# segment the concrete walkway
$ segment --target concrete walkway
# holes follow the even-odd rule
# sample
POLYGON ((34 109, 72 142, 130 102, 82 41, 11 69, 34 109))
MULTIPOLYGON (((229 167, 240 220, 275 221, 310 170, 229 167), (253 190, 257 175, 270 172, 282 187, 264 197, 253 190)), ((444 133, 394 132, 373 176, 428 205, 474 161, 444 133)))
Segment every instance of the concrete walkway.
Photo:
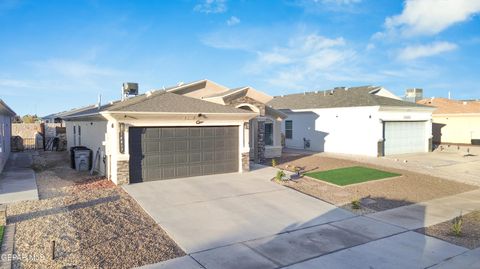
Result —
MULTIPOLYGON (((279 231, 270 223, 279 221, 269 210, 283 212, 292 217, 290 210, 301 210, 297 206, 300 200, 293 203, 281 196, 272 197, 266 208, 265 201, 249 194, 241 194, 242 198, 224 197, 215 197, 226 193, 213 190, 211 194, 217 201, 217 207, 221 205, 229 214, 215 210, 207 218, 213 221, 207 221, 204 217, 185 219, 185 214, 190 215, 194 210, 200 215, 213 206, 203 198, 197 196, 187 204, 182 204, 177 193, 168 188, 159 193, 156 189, 157 197, 162 197, 170 193, 178 203, 174 212, 157 209, 156 219, 166 219, 161 214, 169 215, 167 222, 158 221, 181 247, 187 250, 187 256, 148 266, 143 268, 206 268, 210 269, 221 268, 289 268, 293 269, 314 268, 428 268, 476 268, 470 265, 480 264, 479 250, 472 251, 429 236, 418 233, 411 230, 446 221, 458 215, 460 211, 464 214, 476 209, 480 209, 480 190, 468 192, 452 196, 363 216, 340 217, 335 209, 318 211, 316 216, 309 221, 300 218, 293 227, 287 227, 279 231), (184 227, 195 227, 197 234, 187 233, 189 240, 180 234, 190 230, 184 227), (214 244, 205 244, 205 239, 210 238, 223 238, 227 240, 213 240, 214 244), (240 225, 233 230, 224 229, 223 225, 231 227, 233 221, 240 225), (282 208, 269 203, 275 199, 279 199, 276 204, 283 204, 282 208), (246 206, 240 207, 232 200, 239 199, 237 202, 246 206), (182 227, 172 229, 173 222, 182 227), (251 233, 255 226, 260 233, 251 233), (330 212, 335 212, 335 219, 329 216, 330 212), (259 215, 252 214, 258 207, 259 215), (197 241, 202 243, 197 245, 191 243, 197 241), (228 232, 235 232, 230 237, 228 232)), ((240 181, 230 187, 238 191, 238 187, 247 188, 254 187, 260 195, 285 192, 286 196, 293 195, 287 190, 279 190, 269 182, 262 179, 269 170, 262 170, 260 175, 250 174, 250 180, 261 182, 258 186, 254 181, 235 179, 240 181), (237 185, 241 181, 247 185, 237 185)), ((139 193, 144 193, 152 186, 139 184, 135 187, 139 193)), ((322 201, 316 200, 313 204, 310 200, 304 207, 311 207, 316 203, 323 205, 322 201)), ((193 189, 182 187, 178 191, 193 191, 193 189)), ((165 197, 155 207, 163 207, 165 197)), ((194 183, 185 181, 181 183, 189 185, 194 183)), ((230 182, 219 180, 225 184, 230 182)), ((205 183, 197 182, 199 186, 205 183)))
POLYGON ((0 175, 0 204, 12 203, 27 200, 38 200, 38 194, 35 176, 35 174, 31 167, 33 162, 32 153, 28 152, 22 152, 18 153, 12 153, 4 168, 3 172, 0 175))

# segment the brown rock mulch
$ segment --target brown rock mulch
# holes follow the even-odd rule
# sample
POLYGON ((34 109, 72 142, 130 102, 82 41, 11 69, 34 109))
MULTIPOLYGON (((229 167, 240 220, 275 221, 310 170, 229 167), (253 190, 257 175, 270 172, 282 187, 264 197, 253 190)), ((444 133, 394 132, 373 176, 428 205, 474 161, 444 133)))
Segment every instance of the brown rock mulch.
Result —
POLYGON ((49 152, 35 157, 35 167, 40 200, 17 203, 9 206, 7 220, 8 224, 16 224, 17 228, 15 238, 15 253, 19 258, 13 262, 14 268, 130 268, 163 261, 185 255, 183 251, 169 237, 125 191, 104 178, 91 176, 87 173, 79 173, 68 167, 68 157, 65 153, 49 152), (51 259, 51 241, 56 242, 55 259, 51 259))
POLYGON ((416 231, 424 234, 435 237, 451 243, 471 249, 474 249, 480 247, 480 211, 475 211, 470 213, 463 215, 463 220, 462 231, 461 235, 457 236, 453 234, 452 229, 452 220, 451 220, 428 227, 419 229, 416 231))
POLYGON ((381 211, 402 206, 460 193, 476 189, 479 187, 404 170, 395 169, 372 165, 349 160, 335 158, 317 155, 285 154, 280 158, 276 159, 278 168, 292 171, 295 167, 299 167, 304 171, 322 171, 345 167, 360 166, 368 167, 390 172, 401 174, 403 176, 388 179, 378 180, 342 187, 306 177, 296 181, 288 181, 280 183, 286 186, 328 202, 348 209, 348 204, 354 200, 361 200, 362 206, 370 210, 351 210, 353 212, 359 214, 371 213, 371 210, 378 211, 381 211))

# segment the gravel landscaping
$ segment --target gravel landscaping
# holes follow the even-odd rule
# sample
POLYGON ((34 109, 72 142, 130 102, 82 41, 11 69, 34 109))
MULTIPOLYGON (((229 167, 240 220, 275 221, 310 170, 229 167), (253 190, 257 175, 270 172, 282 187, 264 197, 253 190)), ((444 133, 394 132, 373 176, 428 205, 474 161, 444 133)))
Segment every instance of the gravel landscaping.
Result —
POLYGON ((474 249, 480 247, 480 211, 476 211, 463 215, 462 220, 463 218, 462 232, 460 236, 454 235, 452 231, 452 222, 451 220, 428 227, 419 229, 416 231, 418 232, 441 239, 448 242, 471 249, 474 249))
POLYGON ((284 153, 281 158, 276 159, 277 163, 277 168, 294 171, 297 166, 304 172, 311 171, 323 171, 340 168, 356 166, 362 166, 394 173, 401 174, 401 176, 397 177, 373 181, 347 186, 337 186, 317 180, 305 177, 295 181, 287 181, 280 183, 286 186, 328 202, 349 209, 349 203, 355 200, 360 200, 365 210, 350 210, 353 212, 359 214, 371 213, 373 211, 381 211, 410 204, 456 194, 476 189, 479 187, 404 170, 382 167, 343 159, 339 159, 317 155, 308 155, 293 153, 284 153))
POLYGON ((7 210, 7 223, 16 225, 15 252, 21 259, 15 260, 13 264, 14 268, 129 268, 154 263, 186 255, 169 237, 143 210, 124 190, 104 178, 92 176, 85 172, 79 173, 69 167, 67 152, 42 152, 33 158, 40 200, 16 203, 9 206, 7 210), (52 261, 51 246, 52 241, 56 242, 55 259, 52 261))

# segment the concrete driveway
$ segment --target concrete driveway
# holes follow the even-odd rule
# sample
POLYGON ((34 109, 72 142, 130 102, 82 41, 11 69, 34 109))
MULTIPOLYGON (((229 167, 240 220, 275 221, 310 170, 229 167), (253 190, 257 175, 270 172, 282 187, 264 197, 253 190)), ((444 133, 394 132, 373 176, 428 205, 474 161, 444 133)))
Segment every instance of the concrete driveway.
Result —
POLYGON ((385 157, 384 159, 391 163, 399 165, 406 169, 422 173, 428 173, 430 175, 477 185, 480 185, 480 155, 472 154, 468 156, 466 152, 460 151, 437 151, 430 153, 425 153, 409 154, 385 157))
POLYGON ((266 167, 250 172, 241 174, 237 173, 140 183, 124 186, 125 189, 179 245, 187 254, 225 246, 236 243, 283 233, 352 217, 351 213, 327 203, 286 188, 270 181, 277 169, 266 167))
MULTIPOLYGON (((480 186, 480 147, 470 147, 470 152, 467 152, 467 147, 462 147, 458 148, 454 146, 448 148, 444 148, 444 151, 437 150, 429 153, 418 153, 395 155, 386 156, 380 158, 345 154, 323 153, 315 153, 326 156, 351 160, 368 163, 376 165, 401 169, 447 179, 480 186)), ((301 151, 292 151, 297 152, 306 153, 301 151)))

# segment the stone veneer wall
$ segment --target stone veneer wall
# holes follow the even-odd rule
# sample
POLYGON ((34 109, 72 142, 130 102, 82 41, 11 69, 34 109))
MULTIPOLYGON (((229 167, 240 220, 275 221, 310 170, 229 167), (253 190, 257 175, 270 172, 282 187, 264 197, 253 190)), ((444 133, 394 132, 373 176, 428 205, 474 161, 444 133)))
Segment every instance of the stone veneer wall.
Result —
POLYGON ((258 121, 257 134, 257 139, 256 150, 257 154, 256 155, 257 159, 255 161, 258 163, 264 163, 265 161, 265 143, 264 139, 265 133, 265 121, 258 121))
POLYGON ((118 161, 117 164, 117 185, 120 185, 129 184, 129 161, 118 161))
POLYGON ((233 100, 227 104, 227 105, 235 107, 241 104, 245 104, 245 103, 253 105, 259 109, 260 115, 260 116, 264 116, 265 114, 265 104, 257 101, 249 97, 245 96, 234 100, 233 100))
POLYGON ((247 153, 242 153, 242 171, 244 172, 248 172, 250 169, 250 162, 249 164, 250 160, 249 161, 250 157, 248 151, 247 153))

